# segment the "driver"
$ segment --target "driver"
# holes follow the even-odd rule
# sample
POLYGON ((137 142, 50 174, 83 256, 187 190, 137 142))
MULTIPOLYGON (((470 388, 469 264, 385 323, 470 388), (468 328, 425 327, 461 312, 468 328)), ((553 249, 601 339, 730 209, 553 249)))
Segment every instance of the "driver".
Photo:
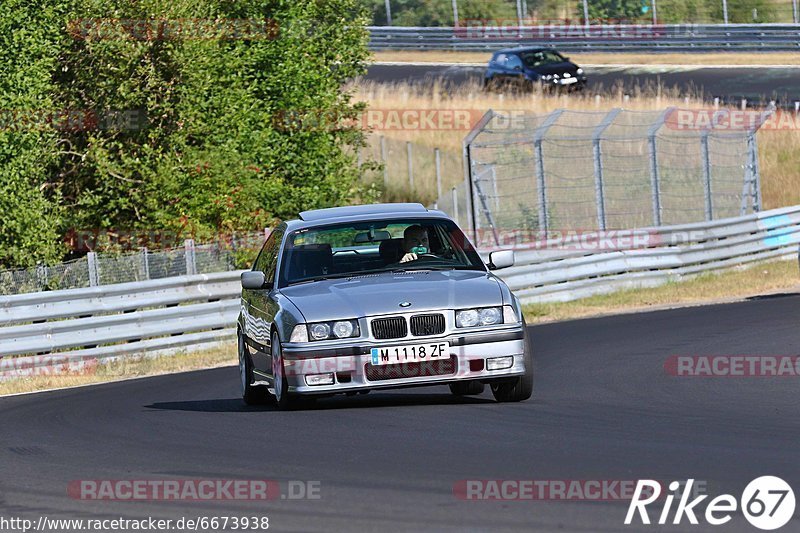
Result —
POLYGON ((399 263, 403 263, 416 260, 420 254, 430 254, 429 237, 426 229, 419 225, 412 225, 405 229, 402 243, 405 254, 401 259, 399 263))

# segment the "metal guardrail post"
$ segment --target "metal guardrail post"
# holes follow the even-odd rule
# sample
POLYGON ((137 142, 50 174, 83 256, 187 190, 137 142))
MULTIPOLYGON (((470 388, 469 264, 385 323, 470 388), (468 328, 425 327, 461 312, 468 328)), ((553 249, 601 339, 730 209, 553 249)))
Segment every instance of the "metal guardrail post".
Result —
POLYGON ((595 129, 592 137, 594 166, 596 203, 597 209, 598 229, 602 231, 606 231, 605 193, 604 195, 603 171, 601 145, 601 138, 603 133, 621 111, 621 108, 614 108, 607 114, 595 129))
POLYGON ((195 244, 193 239, 185 239, 185 250, 186 272, 187 275, 192 275, 197 274, 196 260, 195 251, 195 244))
POLYGON ((668 116, 673 112, 674 108, 670 107, 662 112, 656 121, 651 126, 648 131, 648 139, 650 166, 651 189, 653 216, 653 222, 654 226, 661 226, 662 222, 661 215, 661 200, 660 181, 656 135, 668 116))
POLYGON ((548 232, 549 223, 547 199, 547 192, 544 168, 544 161, 542 145, 542 140, 551 126, 556 122, 563 112, 563 109, 557 109, 549 114, 547 118, 543 121, 542 125, 537 128, 534 134, 535 164, 536 168, 536 177, 538 197, 538 231, 548 232))
POLYGON ((89 283, 90 287, 100 286, 99 279, 99 272, 96 252, 87 252, 87 260, 89 283))
POLYGON ((700 137, 701 145, 701 153, 703 170, 705 214, 705 218, 708 222, 713 219, 713 210, 711 178, 710 159, 708 143, 708 137, 709 133, 707 130, 702 132, 700 137))

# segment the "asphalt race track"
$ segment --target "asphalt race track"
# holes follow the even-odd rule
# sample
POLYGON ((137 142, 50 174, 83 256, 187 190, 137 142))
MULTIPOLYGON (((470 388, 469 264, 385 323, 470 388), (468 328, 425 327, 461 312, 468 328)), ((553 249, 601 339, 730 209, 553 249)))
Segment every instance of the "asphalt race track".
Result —
MULTIPOLYGON (((319 400, 316 409, 290 412, 245 407, 238 398, 237 369, 230 367, 84 388, 0 399, 0 465, 0 516, 86 518, 267 515, 273 531, 483 531, 524 530, 589 532, 631 530, 755 531, 739 513, 726 526, 653 526, 623 527, 627 502, 543 501, 464 501, 453 496, 454 483, 466 479, 631 480, 650 478, 665 480, 704 479, 712 497, 727 492, 738 498, 748 481, 763 475, 779 475, 796 489, 800 488, 798 377, 726 378, 673 377, 665 374, 664 361, 671 355, 797 355, 800 351, 800 295, 789 294, 737 303, 533 326, 537 378, 533 400, 517 404, 496 404, 487 393, 471 400, 452 397, 445 386, 319 400), (70 480, 179 478, 319 480, 321 500, 301 500, 194 502, 128 502, 82 501, 66 496, 70 480)), ((781 531, 800 531, 798 513, 781 531)), ((650 513, 656 520, 661 506, 650 513)))
MULTIPOLYGON (((656 87, 660 84, 667 89, 676 89, 682 95, 695 95, 701 93, 707 101, 717 97, 723 102, 740 104, 742 97, 753 103, 765 103, 774 99, 784 106, 793 109, 794 101, 800 100, 800 68, 759 68, 747 67, 737 68, 640 66, 636 67, 584 67, 589 80, 586 90, 590 93, 603 93, 620 86, 627 92, 633 93, 636 87, 656 87)), ((428 83, 438 80, 451 87, 472 83, 481 83, 485 68, 476 66, 459 66, 419 65, 372 65, 364 79, 382 82, 395 82, 428 83)))

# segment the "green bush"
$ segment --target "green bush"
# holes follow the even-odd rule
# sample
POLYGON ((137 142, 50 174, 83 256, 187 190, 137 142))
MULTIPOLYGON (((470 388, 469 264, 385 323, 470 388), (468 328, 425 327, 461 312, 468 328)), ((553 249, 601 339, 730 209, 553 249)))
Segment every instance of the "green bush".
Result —
MULTIPOLYGON (((26 264, 27 247, 36 249, 35 258, 48 261, 58 256, 59 234, 72 229, 162 230, 203 240, 219 233, 260 228, 305 209, 348 203, 361 194, 353 147, 364 144, 362 132, 353 125, 334 128, 284 128, 279 118, 295 111, 347 118, 359 112, 341 88, 346 80, 363 72, 368 53, 364 11, 355 0, 238 1, 214 0, 41 0, 34 6, 15 0, 17 7, 0 14, 2 28, 32 27, 28 33, 3 32, 5 43, 0 68, 21 78, 30 102, 4 101, 6 108, 25 104, 44 109, 77 110, 89 118, 83 125, 14 134, 14 144, 2 143, 2 188, 19 190, 17 203, 27 206, 13 220, 1 219, 4 236, 19 226, 29 238, 13 237, 18 248, 5 247, 0 264, 26 264), (207 27, 193 37, 169 38, 158 36, 159 21, 263 21, 261 34, 252 31, 248 36, 209 34, 215 28, 207 27), (151 21, 137 27, 127 21, 151 21), (33 213, 34 219, 26 223, 25 213, 33 213)), ((4 96, 21 92, 15 87, 5 87, 4 96)))

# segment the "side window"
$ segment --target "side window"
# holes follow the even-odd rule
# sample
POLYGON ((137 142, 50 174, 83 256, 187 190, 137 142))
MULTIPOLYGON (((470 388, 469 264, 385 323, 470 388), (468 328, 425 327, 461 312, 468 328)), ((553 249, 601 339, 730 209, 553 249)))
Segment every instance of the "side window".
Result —
POLYGON ((522 62, 519 56, 511 54, 508 57, 506 64, 505 63, 506 68, 513 69, 518 67, 522 69, 522 62))
POLYGON ((277 264, 277 260, 284 231, 281 227, 273 231, 265 243, 253 267, 254 270, 260 270, 265 273, 266 282, 273 282, 275 278, 275 273, 277 264))

